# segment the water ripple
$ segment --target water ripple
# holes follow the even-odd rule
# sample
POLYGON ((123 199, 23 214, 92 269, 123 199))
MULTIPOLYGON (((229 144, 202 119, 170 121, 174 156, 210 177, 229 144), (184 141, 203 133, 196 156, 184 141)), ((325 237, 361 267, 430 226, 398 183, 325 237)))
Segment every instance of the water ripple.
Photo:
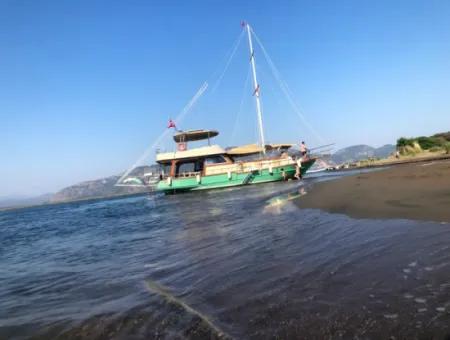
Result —
POLYGON ((224 337, 249 338, 390 338, 443 337, 449 333, 450 317, 450 226, 446 224, 393 220, 356 219, 311 209, 298 209, 295 202, 314 179, 299 183, 274 184, 172 196, 144 196, 34 208, 0 213, 0 338, 35 336, 39 338, 100 338, 106 334, 115 337, 167 338, 224 337), (170 291, 170 300, 147 289, 146 282, 153 282, 170 291))

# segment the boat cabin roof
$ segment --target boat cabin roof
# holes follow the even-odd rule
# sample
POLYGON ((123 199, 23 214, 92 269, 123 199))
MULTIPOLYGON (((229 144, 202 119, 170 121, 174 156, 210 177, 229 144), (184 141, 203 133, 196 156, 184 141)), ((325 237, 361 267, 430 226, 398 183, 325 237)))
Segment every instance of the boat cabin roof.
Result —
POLYGON ((173 137, 175 142, 179 143, 182 142, 186 142, 203 140, 215 137, 219 134, 219 132, 215 130, 205 130, 201 129, 199 130, 194 130, 182 131, 175 133, 173 137))
POLYGON ((224 149, 217 145, 210 145, 212 146, 207 146, 196 148, 191 149, 183 151, 178 151, 163 153, 158 153, 156 156, 156 161, 159 163, 166 163, 172 160, 178 160, 192 158, 199 158, 207 156, 221 155, 226 153, 224 149))
MULTIPOLYGON (((227 149, 227 154, 231 155, 232 156, 249 155, 259 153, 263 151, 261 146, 254 144, 247 144, 249 145, 245 145, 229 148, 231 149, 227 149)), ((286 150, 293 146, 295 144, 286 143, 282 143, 280 144, 267 144, 265 147, 266 151, 277 150, 286 150)))

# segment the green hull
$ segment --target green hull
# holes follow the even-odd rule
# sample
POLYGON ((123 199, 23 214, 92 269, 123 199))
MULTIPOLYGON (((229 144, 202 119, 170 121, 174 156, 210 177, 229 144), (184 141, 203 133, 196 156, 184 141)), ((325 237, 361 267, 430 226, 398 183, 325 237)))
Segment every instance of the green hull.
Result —
MULTIPOLYGON (((203 176, 200 178, 193 177, 175 178, 170 181, 162 180, 158 183, 157 188, 158 191, 163 191, 167 193, 171 193, 211 189, 222 188, 244 185, 263 183, 281 181, 295 178, 296 169, 296 165, 286 165, 288 166, 274 167, 271 173, 266 169, 243 173, 231 173, 230 178, 227 173, 215 175, 203 176)), ((301 174, 304 175, 314 163, 315 159, 311 159, 310 161, 302 163, 301 174)))

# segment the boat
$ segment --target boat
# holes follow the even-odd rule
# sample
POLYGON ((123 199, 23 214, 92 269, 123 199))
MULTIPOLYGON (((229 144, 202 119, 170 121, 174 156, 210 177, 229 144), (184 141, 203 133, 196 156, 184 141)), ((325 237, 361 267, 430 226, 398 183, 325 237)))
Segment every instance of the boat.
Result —
MULTIPOLYGON (((259 136, 259 143, 239 146, 224 149, 218 145, 211 145, 211 140, 220 133, 216 130, 200 130, 176 131, 173 137, 176 147, 174 152, 159 152, 156 156, 156 162, 161 166, 160 179, 157 185, 157 190, 167 193, 173 193, 211 189, 224 188, 263 183, 301 179, 317 159, 306 154, 294 154, 288 151, 295 145, 291 143, 269 144, 265 143, 260 97, 260 88, 257 78, 251 30, 249 23, 245 23, 244 27, 247 31, 250 54, 250 59, 253 78, 253 95, 256 101, 256 111, 258 120, 259 136), (202 141, 207 139, 207 145, 193 148, 188 148, 190 142, 202 141)), ((175 124, 170 120, 169 127, 176 128, 175 124)))
MULTIPOLYGON (((226 150, 218 145, 209 145, 201 147, 166 153, 157 153, 156 162, 161 165, 160 180, 157 185, 157 190, 169 193, 209 189, 224 188, 243 185, 300 179, 315 162, 315 158, 304 157, 296 158, 288 154, 286 147, 292 144, 285 145, 266 145, 263 149, 257 145, 233 148, 226 150), (262 149, 266 152, 261 154, 262 149)), ((191 132, 187 130, 186 135, 187 142, 191 132)))

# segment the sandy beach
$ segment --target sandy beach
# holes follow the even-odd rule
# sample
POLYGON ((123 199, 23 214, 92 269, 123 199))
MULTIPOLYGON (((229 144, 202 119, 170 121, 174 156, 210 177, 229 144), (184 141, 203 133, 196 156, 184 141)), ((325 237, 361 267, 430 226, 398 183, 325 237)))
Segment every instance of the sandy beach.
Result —
POLYGON ((298 200, 299 206, 303 208, 317 208, 333 213, 340 213, 359 218, 399 218, 443 222, 450 222, 450 161, 445 161, 416 164, 400 165, 374 172, 355 175, 333 181, 316 184, 305 196, 298 200))

